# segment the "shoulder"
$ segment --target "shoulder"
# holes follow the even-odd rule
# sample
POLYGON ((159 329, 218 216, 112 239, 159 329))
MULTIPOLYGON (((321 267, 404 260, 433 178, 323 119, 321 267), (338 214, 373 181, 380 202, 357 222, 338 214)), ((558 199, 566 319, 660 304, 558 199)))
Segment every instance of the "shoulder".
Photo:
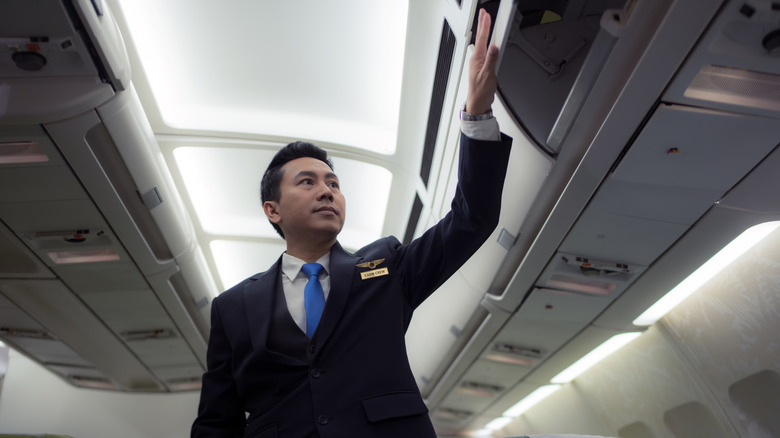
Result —
POLYGON ((381 238, 355 251, 353 255, 357 257, 365 258, 375 254, 382 253, 392 252, 402 247, 401 242, 394 236, 390 236, 381 238))

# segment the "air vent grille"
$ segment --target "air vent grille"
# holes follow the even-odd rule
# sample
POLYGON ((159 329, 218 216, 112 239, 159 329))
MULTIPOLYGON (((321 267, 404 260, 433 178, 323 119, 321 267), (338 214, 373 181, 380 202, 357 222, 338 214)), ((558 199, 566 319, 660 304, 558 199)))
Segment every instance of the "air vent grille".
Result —
POLYGON ((429 180, 435 147, 439 129, 444 101, 453 59, 456 40, 454 35, 447 21, 445 19, 443 26, 431 100, 429 110, 420 175, 427 188, 429 180))

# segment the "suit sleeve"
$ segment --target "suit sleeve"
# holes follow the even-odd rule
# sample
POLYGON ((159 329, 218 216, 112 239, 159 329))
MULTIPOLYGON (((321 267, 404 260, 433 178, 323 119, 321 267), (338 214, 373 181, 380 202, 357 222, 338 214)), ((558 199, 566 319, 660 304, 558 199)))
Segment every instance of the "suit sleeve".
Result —
POLYGON ((508 163, 512 139, 502 134, 502 141, 490 141, 474 140, 462 134, 459 155, 458 181, 450 212, 438 223, 405 247, 400 247, 401 256, 400 261, 404 284, 409 304, 415 308, 462 266, 482 245, 498 224, 504 180, 508 163))
POLYGON ((245 416, 239 400, 237 390, 232 375, 231 344, 224 330, 218 306, 219 299, 214 299, 212 303, 211 312, 211 329, 207 354, 207 362, 208 370, 203 376, 200 402, 198 410, 198 415, 192 427, 191 438, 224 437, 243 437, 245 425, 245 416))

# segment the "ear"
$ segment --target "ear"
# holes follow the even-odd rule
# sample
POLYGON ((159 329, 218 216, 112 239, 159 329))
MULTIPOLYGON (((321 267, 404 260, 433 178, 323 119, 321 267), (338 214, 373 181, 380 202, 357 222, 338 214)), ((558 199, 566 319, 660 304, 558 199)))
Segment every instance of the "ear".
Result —
POLYGON ((275 201, 267 201, 263 203, 263 209, 265 214, 269 220, 273 223, 278 225, 281 221, 281 216, 279 212, 278 205, 275 201))

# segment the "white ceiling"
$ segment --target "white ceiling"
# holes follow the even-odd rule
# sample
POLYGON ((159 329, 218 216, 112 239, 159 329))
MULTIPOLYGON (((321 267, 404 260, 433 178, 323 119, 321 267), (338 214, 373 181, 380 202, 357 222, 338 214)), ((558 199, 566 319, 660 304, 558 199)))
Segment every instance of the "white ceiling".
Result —
POLYGON ((341 0, 334 2, 307 0, 281 2, 246 0, 223 2, 180 0, 165 1, 134 0, 120 2, 145 73, 164 121, 175 128, 277 135, 341 144, 388 154, 395 152, 408 3, 401 1, 382 1, 341 0))
POLYGON ((341 0, 336 2, 235 0, 230 2, 121 0, 118 18, 126 27, 125 38, 139 64, 133 66, 133 82, 140 83, 139 94, 151 120, 172 175, 194 220, 200 243, 218 274, 221 290, 271 265, 285 246, 264 217, 259 200, 259 179, 279 146, 301 138, 336 152, 333 165, 343 184, 349 213, 340 240, 346 248, 356 249, 383 235, 393 174, 386 166, 396 155, 408 5, 405 1, 382 2, 358 0, 341 0), (163 138, 162 133, 184 136, 163 138))

